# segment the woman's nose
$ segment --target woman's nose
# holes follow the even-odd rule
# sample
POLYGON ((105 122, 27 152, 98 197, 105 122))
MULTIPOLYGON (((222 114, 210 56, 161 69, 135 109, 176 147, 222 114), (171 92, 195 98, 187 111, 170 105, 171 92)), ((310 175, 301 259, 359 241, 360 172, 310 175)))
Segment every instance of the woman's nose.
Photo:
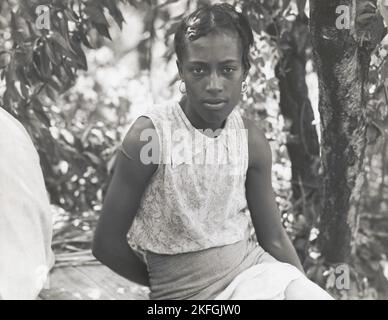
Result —
POLYGON ((206 90, 210 93, 218 93, 222 91, 222 80, 216 73, 212 73, 210 76, 208 84, 206 90))

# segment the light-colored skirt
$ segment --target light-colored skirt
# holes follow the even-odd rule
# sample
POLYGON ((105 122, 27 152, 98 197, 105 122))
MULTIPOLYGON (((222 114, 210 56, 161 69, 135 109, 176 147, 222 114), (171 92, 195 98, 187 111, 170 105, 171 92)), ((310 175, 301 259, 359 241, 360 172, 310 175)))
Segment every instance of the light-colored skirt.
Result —
POLYGON ((150 299, 175 300, 188 299, 192 300, 237 299, 283 299, 285 291, 290 282, 304 276, 298 269, 289 264, 280 262, 269 254, 247 235, 245 239, 233 244, 192 252, 174 255, 157 254, 149 251, 143 252, 143 258, 147 265, 150 281, 150 299))

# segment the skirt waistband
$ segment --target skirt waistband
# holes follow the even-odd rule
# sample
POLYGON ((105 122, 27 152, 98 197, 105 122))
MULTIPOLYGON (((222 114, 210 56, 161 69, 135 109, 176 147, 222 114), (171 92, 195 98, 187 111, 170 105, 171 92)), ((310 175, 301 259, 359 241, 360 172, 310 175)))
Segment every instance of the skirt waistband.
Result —
POLYGON ((192 252, 174 255, 157 254, 146 250, 143 257, 148 269, 150 280, 150 299, 162 299, 166 300, 181 299, 214 299, 221 291, 225 289, 238 274, 257 263, 265 252, 257 243, 247 236, 244 240, 228 245, 192 252))

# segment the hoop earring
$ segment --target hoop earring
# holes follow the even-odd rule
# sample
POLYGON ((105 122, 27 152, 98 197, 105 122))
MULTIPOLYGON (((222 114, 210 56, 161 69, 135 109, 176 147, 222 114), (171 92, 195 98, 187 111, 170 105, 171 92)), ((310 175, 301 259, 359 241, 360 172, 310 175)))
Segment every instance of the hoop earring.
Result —
POLYGON ((185 84, 183 80, 182 79, 179 85, 179 91, 183 94, 187 93, 186 92, 186 88, 185 84))
POLYGON ((245 80, 242 82, 242 86, 241 91, 242 93, 246 93, 248 89, 248 86, 245 80))

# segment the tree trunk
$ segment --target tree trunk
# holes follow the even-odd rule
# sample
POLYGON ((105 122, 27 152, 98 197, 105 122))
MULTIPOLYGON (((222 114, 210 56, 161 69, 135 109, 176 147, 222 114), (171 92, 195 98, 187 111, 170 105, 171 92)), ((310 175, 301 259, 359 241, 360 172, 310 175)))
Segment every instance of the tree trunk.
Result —
POLYGON ((285 33, 281 40, 282 44, 288 47, 283 53, 276 69, 276 75, 279 80, 280 100, 280 109, 283 116, 291 121, 290 133, 291 137, 287 143, 288 150, 292 164, 293 195, 295 200, 301 197, 301 187, 298 183, 300 179, 305 186, 312 186, 317 185, 317 171, 314 167, 314 161, 319 155, 319 146, 317 134, 312 123, 314 116, 310 101, 308 97, 308 91, 306 81, 306 50, 310 43, 309 31, 307 25, 298 18, 294 23, 290 32, 285 33))
POLYGON ((370 41, 360 41, 355 24, 355 17, 351 17, 353 30, 336 28, 336 8, 340 5, 348 5, 353 13, 352 0, 310 0, 310 8, 311 32, 313 37, 314 57, 319 79, 319 107, 321 122, 321 158, 323 170, 322 201, 322 210, 320 220, 320 231, 319 242, 323 256, 328 263, 335 263, 348 262, 354 245, 354 239, 357 228, 357 204, 363 182, 363 176, 361 172, 366 145, 366 96, 365 92, 371 52, 382 38, 384 30, 381 19, 374 19, 369 26, 372 31, 370 41))
POLYGON ((307 253, 309 232, 316 219, 316 213, 319 212, 319 198, 318 185, 320 184, 317 163, 319 160, 319 147, 318 138, 315 127, 312 123, 314 119, 314 115, 308 95, 308 91, 306 81, 306 49, 311 46, 310 35, 308 28, 307 21, 303 21, 303 18, 299 17, 293 22, 289 31, 283 33, 280 41, 283 48, 282 55, 276 68, 276 75, 279 80, 280 100, 280 110, 285 119, 291 121, 290 134, 286 144, 292 167, 292 184, 294 211, 296 215, 302 214, 306 219, 305 228, 299 232, 294 242, 299 255, 303 262, 307 253))

